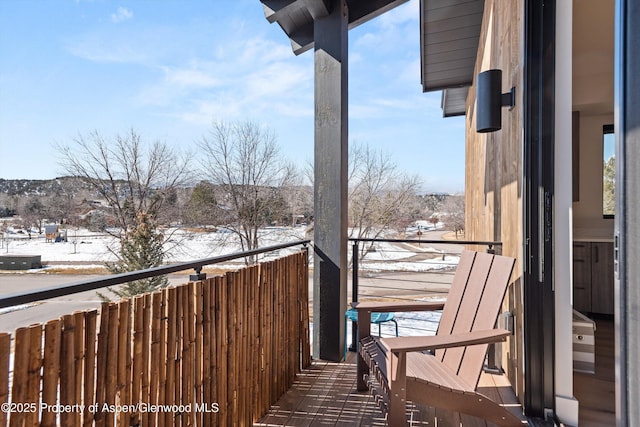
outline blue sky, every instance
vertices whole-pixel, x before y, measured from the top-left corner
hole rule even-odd
[[[276,132],[283,155],[301,165],[313,159],[313,55],[311,51],[295,57],[283,31],[275,24],[267,23],[259,0],[1,0],[0,5],[0,178],[48,179],[65,174],[59,166],[55,145],[69,143],[76,137],[96,130],[108,139],[134,128],[146,141],[163,140],[180,149],[194,149],[196,141],[208,132],[214,120],[255,120]],[[418,0],[412,1],[349,32],[349,139],[389,154],[401,170],[422,177],[425,191],[464,191],[464,118],[442,119],[439,93],[422,94],[420,80]]]

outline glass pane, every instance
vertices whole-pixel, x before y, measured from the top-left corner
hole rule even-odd
[[[613,216],[615,213],[615,140],[613,131],[613,127],[605,126],[603,137],[603,216]]]

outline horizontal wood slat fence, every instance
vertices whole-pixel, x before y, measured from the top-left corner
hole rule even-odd
[[[215,277],[112,303],[104,303],[100,310],[77,312],[46,323],[16,329],[12,346],[10,334],[0,334],[0,426],[220,426],[249,426],[264,414],[292,384],[296,373],[311,364],[309,334],[307,251],[302,251],[289,256]]]

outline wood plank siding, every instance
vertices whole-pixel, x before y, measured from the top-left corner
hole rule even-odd
[[[466,210],[465,231],[469,240],[491,240],[503,242],[502,254],[517,259],[511,284],[505,299],[503,310],[512,312],[515,316],[515,337],[503,345],[502,364],[519,397],[523,395],[523,377],[521,363],[523,359],[522,336],[523,315],[521,306],[522,296],[522,207],[522,132],[523,126],[522,91],[523,68],[521,51],[523,44],[523,2],[502,2],[494,0],[486,0],[474,76],[487,69],[502,69],[502,92],[506,92],[512,87],[516,87],[516,103],[513,109],[502,108],[502,131],[481,134],[476,132],[475,111],[476,89],[474,84],[469,90],[466,109],[466,167],[465,186]]]

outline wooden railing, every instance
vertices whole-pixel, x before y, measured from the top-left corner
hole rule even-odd
[[[47,323],[16,329],[12,346],[10,334],[0,334],[0,426],[36,425],[94,426],[236,426],[251,425],[290,387],[297,372],[310,364],[307,251],[303,250],[292,255],[215,277],[112,303],[104,303],[100,309],[73,313]]]

